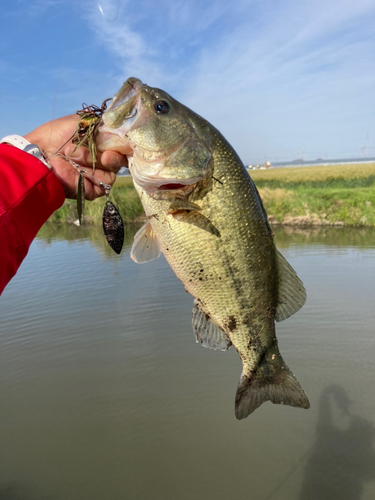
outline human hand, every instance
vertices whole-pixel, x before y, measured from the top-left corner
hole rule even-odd
[[[120,168],[127,165],[127,160],[125,156],[113,151],[106,151],[102,153],[97,152],[97,158],[94,175],[93,173],[91,156],[88,149],[79,146],[74,153],[70,156],[76,145],[72,143],[70,139],[76,131],[80,117],[77,115],[68,115],[46,123],[23,137],[31,143],[37,144],[43,152],[52,168],[52,171],[60,181],[65,191],[66,198],[75,199],[79,173],[77,169],[60,156],[51,156],[62,146],[60,153],[71,158],[75,162],[81,166],[100,181],[106,184],[113,185],[116,178],[116,174]],[[104,189],[85,178],[85,198],[91,201],[99,197],[104,195]]]

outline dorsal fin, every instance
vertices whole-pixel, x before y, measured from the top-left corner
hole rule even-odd
[[[276,251],[278,270],[278,278],[279,282],[278,287],[278,304],[276,310],[275,320],[279,322],[289,317],[298,311],[303,306],[306,301],[306,292],[302,282],[301,281],[294,270],[277,249]]]
[[[197,300],[195,298],[192,314],[192,319],[193,331],[195,335],[197,343],[201,343],[204,347],[222,351],[226,351],[232,344],[225,332],[209,319],[207,315],[202,311]]]
[[[135,235],[130,255],[133,261],[137,263],[145,263],[153,260],[157,258],[161,255],[161,251],[155,234],[150,223],[151,222],[146,222]]]

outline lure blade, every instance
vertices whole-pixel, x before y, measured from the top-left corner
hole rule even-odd
[[[82,173],[80,171],[79,175],[77,187],[77,209],[79,224],[82,225],[82,220],[84,211],[85,201],[85,192],[84,177]]]
[[[117,209],[111,201],[107,201],[104,207],[103,214],[103,228],[105,236],[109,244],[114,251],[118,254],[120,254],[123,245],[124,239],[124,225],[120,214]]]

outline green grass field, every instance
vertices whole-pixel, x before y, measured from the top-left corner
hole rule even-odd
[[[350,225],[375,226],[375,163],[370,164],[362,164],[273,169],[265,170],[251,171],[250,174],[258,188],[271,223],[298,225]],[[118,207],[125,223],[134,222],[143,212],[142,206],[133,185],[131,177],[118,177],[109,199]],[[72,222],[77,219],[75,201],[67,200],[62,208],[53,214],[49,221],[60,222]],[[90,203],[86,202],[85,222],[95,224],[101,224],[101,216],[105,199],[101,199]]]
[[[350,164],[323,166],[283,168],[273,168],[266,170],[259,170],[251,171],[251,176],[256,183],[269,182],[291,183],[296,184],[302,183],[329,182],[342,180],[349,181],[354,181],[360,179],[375,177],[375,163],[365,163],[361,164]]]
[[[276,169],[253,171],[250,174],[257,186],[262,197],[265,208],[272,222],[306,225],[352,225],[375,226],[375,163],[370,164],[360,164]]]

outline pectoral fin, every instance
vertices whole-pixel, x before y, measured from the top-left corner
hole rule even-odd
[[[232,344],[229,338],[224,331],[219,328],[215,323],[213,323],[201,309],[197,300],[195,300],[194,303],[192,315],[192,319],[193,331],[195,335],[197,343],[201,343],[204,347],[226,351]]]
[[[220,237],[220,232],[209,219],[199,212],[195,211],[190,211],[186,210],[180,210],[174,213],[173,212],[173,217],[177,220],[197,227],[214,235],[215,236]]]
[[[137,263],[145,263],[153,260],[157,258],[161,255],[161,251],[155,234],[149,221],[141,227],[141,228],[135,235],[130,255],[133,261]]]
[[[275,319],[279,322],[289,317],[298,311],[303,306],[306,301],[306,292],[302,282],[298,277],[295,271],[285,259],[279,251],[276,251],[277,259],[279,281],[278,292],[278,306],[277,304]]]
[[[169,208],[169,213],[171,213],[172,214],[181,210],[191,211],[191,210],[195,211],[199,211],[203,210],[196,204],[187,200],[175,198],[172,202]]]

